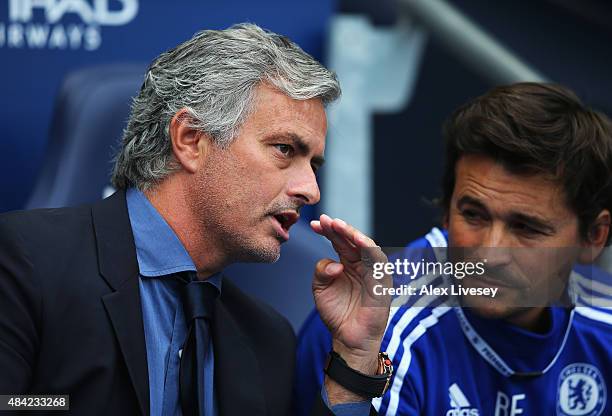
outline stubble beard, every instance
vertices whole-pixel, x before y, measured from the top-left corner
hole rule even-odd
[[[223,193],[228,191],[206,179],[219,177],[219,168],[213,167],[196,179],[188,188],[188,194],[186,198],[193,216],[198,221],[197,232],[203,239],[208,240],[208,245],[213,245],[225,259],[227,264],[240,262],[249,263],[275,263],[280,257],[280,240],[271,235],[267,237],[259,237],[245,228],[241,229],[237,222],[228,215],[231,209],[226,203]],[[254,221],[249,229],[261,232],[267,225],[268,217],[262,215],[260,219]]]
[[[225,222],[219,222],[215,224],[216,232],[219,244],[223,247],[224,252],[231,263],[241,262],[244,263],[275,263],[280,257],[280,241],[273,241],[271,237],[267,238],[269,241],[263,241],[253,236],[246,235],[235,229]],[[259,226],[260,228],[264,226],[263,221]]]

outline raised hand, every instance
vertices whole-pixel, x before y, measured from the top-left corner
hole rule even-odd
[[[312,221],[311,226],[314,231],[328,239],[332,244],[339,257],[339,263],[329,259],[323,259],[317,263],[313,285],[313,293],[316,306],[322,319],[332,334],[334,350],[340,354],[352,368],[367,374],[376,374],[377,358],[389,313],[390,297],[375,295],[373,289],[374,284],[381,284],[387,287],[391,286],[391,277],[387,276],[380,280],[373,279],[372,266],[373,262],[387,262],[387,257],[374,241],[353,227],[341,220],[322,215],[319,221]]]

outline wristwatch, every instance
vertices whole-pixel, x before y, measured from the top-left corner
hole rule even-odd
[[[388,389],[393,372],[393,365],[386,352],[380,352],[378,355],[378,368],[377,375],[371,376],[350,368],[343,358],[339,354],[332,350],[328,356],[324,371],[329,377],[350,391],[361,396],[369,399],[383,396]]]

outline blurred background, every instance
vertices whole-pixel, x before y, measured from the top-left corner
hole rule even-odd
[[[220,29],[245,20],[286,35],[338,73],[344,97],[329,109],[328,161],[320,176],[323,202],[306,213],[309,218],[322,211],[348,220],[375,238],[382,246],[401,246],[426,233],[437,221],[438,213],[430,201],[439,195],[442,165],[441,123],[457,106],[498,84],[524,80],[550,80],[570,87],[589,104],[610,115],[612,108],[612,77],[608,76],[612,59],[612,3],[602,0],[319,0],[292,2],[277,0],[182,0],[180,4],[161,0],[0,0],[0,94],[4,100],[0,117],[0,212],[18,209],[72,205],[95,200],[113,191],[107,186],[111,158],[129,114],[130,97],[139,90],[147,64],[159,54],[206,28]],[[297,328],[311,304],[309,286],[313,263],[331,249],[302,224],[295,232],[280,262],[274,266],[237,265],[234,274],[243,287],[282,309]],[[298,257],[301,269],[287,274],[287,266]],[[289,289],[303,295],[301,302],[287,295]],[[248,279],[253,273],[267,275],[260,279]]]

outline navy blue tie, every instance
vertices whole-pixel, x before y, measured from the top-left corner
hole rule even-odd
[[[205,358],[208,353],[209,339],[209,324],[213,316],[215,300],[218,296],[218,289],[213,285],[204,281],[192,280],[182,286],[182,299],[185,318],[188,328],[187,338],[181,354],[179,374],[179,383],[181,407],[184,416],[205,416],[204,383]]]

